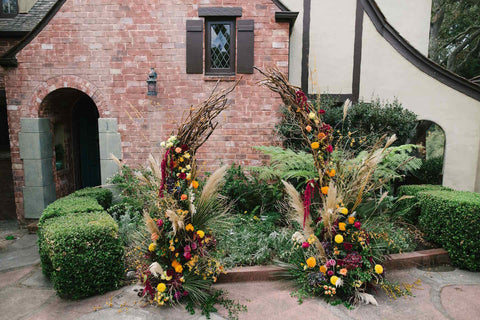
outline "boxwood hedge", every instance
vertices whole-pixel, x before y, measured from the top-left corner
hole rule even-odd
[[[461,268],[480,272],[480,194],[471,192],[449,191],[426,191],[418,193],[418,196],[421,208],[420,225],[429,240],[437,243],[443,246],[448,252],[453,264]]]
[[[397,210],[402,211],[403,209],[402,215],[405,220],[410,223],[415,225],[418,223],[418,219],[420,215],[420,206],[418,201],[417,196],[419,192],[427,191],[444,190],[452,190],[448,188],[438,185],[423,184],[421,185],[404,185],[398,188],[398,197],[407,196],[411,196],[411,198],[406,198],[401,200],[398,205]]]
[[[61,198],[55,201],[49,205],[47,207],[43,212],[41,217],[40,217],[38,225],[40,229],[47,219],[48,219],[65,215],[71,213],[80,213],[98,211],[103,211],[103,207],[93,198],[89,197],[76,197],[66,196],[68,197]]]
[[[97,187],[89,187],[82,189],[78,190],[69,196],[70,197],[90,197],[96,199],[97,201],[105,210],[109,208],[112,204],[112,196],[113,198],[112,192],[108,189]]]
[[[124,275],[123,248],[118,233],[118,226],[111,216],[104,212],[91,212],[89,213],[78,214],[73,213],[46,220],[42,227],[43,244],[41,249],[43,253],[42,267],[50,278],[59,296],[64,298],[77,299],[106,292],[118,288]]]

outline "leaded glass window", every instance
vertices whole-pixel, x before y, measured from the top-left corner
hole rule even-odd
[[[234,21],[217,21],[213,20],[211,21],[207,21],[206,34],[206,47],[205,45],[206,53],[206,73],[215,74],[234,74],[235,70],[235,23]]]
[[[18,14],[18,1],[16,0],[0,0],[1,2],[1,10],[0,15],[3,16],[14,16]]]

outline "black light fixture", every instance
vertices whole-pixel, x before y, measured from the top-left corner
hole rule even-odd
[[[148,75],[147,83],[148,89],[147,95],[152,96],[156,96],[157,94],[157,74],[154,69],[153,67],[152,67],[149,74]]]

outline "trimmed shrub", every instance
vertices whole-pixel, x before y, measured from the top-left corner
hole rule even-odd
[[[103,207],[93,198],[89,197],[73,197],[69,196],[67,197],[61,198],[52,203],[43,211],[42,215],[39,220],[38,225],[40,229],[47,219],[58,217],[71,213],[80,213],[98,211],[103,211]]]
[[[81,189],[77,191],[70,195],[68,196],[71,197],[90,197],[96,199],[96,200],[105,210],[109,208],[112,204],[112,197],[113,197],[112,193],[109,189],[96,187],[89,187],[87,188]]]
[[[475,271],[480,271],[480,194],[471,192],[449,191],[428,191],[417,194],[421,208],[420,225],[429,240],[437,243],[443,246],[448,252],[453,264],[460,268]]]
[[[423,184],[421,185],[404,185],[398,188],[398,197],[407,196],[411,196],[413,198],[403,199],[398,203],[397,208],[398,212],[402,211],[400,215],[402,216],[405,221],[415,225],[418,223],[418,219],[420,215],[420,206],[418,201],[417,196],[419,192],[427,191],[446,190],[452,190],[448,188],[438,185]]]
[[[77,299],[103,293],[118,288],[124,275],[123,248],[118,233],[118,226],[110,215],[105,212],[93,212],[81,214],[69,214],[45,221],[42,229],[43,243],[43,253],[46,261],[42,261],[42,267],[44,271],[50,278],[59,296],[63,298]]]

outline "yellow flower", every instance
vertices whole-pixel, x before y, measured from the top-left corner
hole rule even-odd
[[[179,266],[179,262],[177,260],[173,260],[173,263],[172,261],[171,266],[175,268],[178,264]]]
[[[194,189],[197,189],[199,185],[199,183],[198,182],[194,180],[191,184]]]
[[[313,120],[314,119],[316,118],[316,114],[314,112],[310,112],[308,115],[309,118]]]
[[[329,178],[330,177],[334,177],[336,174],[336,170],[334,169],[332,169],[328,171]]]
[[[160,292],[164,292],[166,289],[166,285],[163,283],[159,283],[157,287],[157,291]]]
[[[151,243],[148,248],[149,251],[151,252],[155,251],[156,247],[156,244],[155,243]]]
[[[339,278],[337,276],[333,276],[330,278],[330,282],[332,285],[336,285],[337,282]]]
[[[346,224],[342,222],[337,226],[339,226],[339,230],[344,231],[346,230]]]
[[[377,264],[374,268],[376,273],[378,274],[382,274],[383,272],[383,267],[381,265]]]
[[[180,273],[182,273],[183,269],[183,267],[179,264],[174,267],[175,268],[175,272]]]
[[[321,265],[323,266],[320,266],[319,270],[321,270],[319,271],[325,274],[327,271],[327,267],[326,269],[325,265]]]
[[[353,224],[355,221],[355,217],[351,216],[353,217],[348,217],[348,222],[349,224]]]
[[[205,231],[199,230],[198,229],[197,234],[200,238],[204,238],[205,233],[203,232]]]
[[[186,231],[194,231],[194,228],[192,224],[190,222],[185,228]]]
[[[316,266],[316,259],[313,257],[309,257],[311,258],[308,258],[306,262],[308,266],[308,267],[313,268]]]
[[[341,244],[344,240],[343,236],[338,234],[339,235],[336,235],[334,239],[336,243]]]
[[[329,187],[327,186],[325,186],[321,188],[321,190],[322,194],[327,195],[329,190]]]
[[[341,213],[345,215],[349,214],[348,213],[348,209],[344,207],[343,206],[340,210],[340,214]]]
[[[319,143],[318,142],[315,142],[311,143],[311,147],[314,151],[315,150],[319,148]]]

